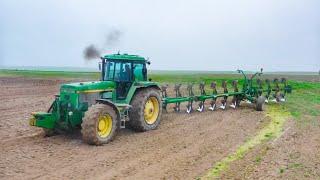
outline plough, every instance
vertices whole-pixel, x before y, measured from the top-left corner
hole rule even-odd
[[[284,102],[286,94],[292,92],[292,87],[288,85],[286,79],[284,78],[279,79],[275,78],[272,82],[268,79],[265,79],[264,81],[257,77],[262,75],[262,68],[261,71],[254,74],[249,78],[247,74],[242,70],[236,70],[243,75],[243,85],[241,90],[239,90],[238,85],[238,80],[233,80],[231,86],[232,84],[233,91],[229,92],[227,85],[227,81],[222,81],[221,86],[224,92],[218,93],[217,88],[217,82],[212,82],[210,87],[212,92],[210,94],[206,92],[205,83],[203,82],[199,84],[200,95],[195,95],[193,88],[194,84],[187,84],[187,96],[182,96],[181,89],[182,84],[175,84],[174,89],[175,93],[175,97],[169,97],[167,91],[169,85],[162,85],[161,88],[163,105],[163,109],[167,111],[168,104],[174,104],[173,108],[175,112],[180,112],[181,108],[180,107],[182,102],[187,102],[186,108],[186,112],[190,113],[194,111],[193,106],[194,102],[198,102],[198,106],[197,111],[202,112],[205,110],[205,101],[210,99],[210,105],[208,109],[212,111],[217,110],[218,97],[220,100],[220,109],[226,109],[229,97],[232,97],[230,107],[234,109],[238,107],[242,101],[252,104],[255,104],[256,111],[262,111],[264,103],[269,103],[270,99],[273,102]],[[266,83],[266,88],[262,87]]]

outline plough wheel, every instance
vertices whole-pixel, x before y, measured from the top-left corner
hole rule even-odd
[[[240,107],[241,99],[237,99],[236,102],[236,107]]]
[[[256,110],[259,111],[263,111],[264,109],[265,97],[261,96],[260,95],[257,99],[256,104]]]
[[[158,90],[154,88],[147,88],[139,91],[135,94],[131,102],[132,109],[130,110],[129,115],[129,127],[134,130],[139,131],[146,131],[155,129],[159,124],[160,122],[162,111],[162,104],[159,90]]]

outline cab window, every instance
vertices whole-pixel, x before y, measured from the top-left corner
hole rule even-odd
[[[107,61],[105,64],[105,71],[104,80],[119,81],[132,81],[132,65],[131,63],[119,62],[113,62]]]
[[[145,68],[145,65],[143,64],[135,64],[134,67],[134,71],[133,69],[135,81],[144,81],[145,79],[145,70],[146,72]]]

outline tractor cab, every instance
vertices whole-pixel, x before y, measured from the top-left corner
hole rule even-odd
[[[114,54],[110,55],[107,55],[101,58],[102,60],[102,81],[111,81],[115,82],[116,86],[116,98],[119,100],[126,99],[128,93],[131,87],[134,82],[145,81],[147,80],[147,70],[146,66],[147,60],[141,56],[124,54]]]

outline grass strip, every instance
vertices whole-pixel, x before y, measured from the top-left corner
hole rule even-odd
[[[201,178],[202,179],[212,179],[216,178],[220,176],[221,172],[228,170],[230,165],[232,162],[243,158],[246,153],[251,149],[256,146],[262,143],[281,136],[283,129],[283,127],[286,121],[289,117],[291,117],[290,113],[282,106],[276,105],[276,104],[268,107],[266,112],[266,116],[270,118],[272,118],[271,119],[270,123],[258,132],[256,136],[253,137],[244,143],[244,144],[237,148],[237,150],[220,161],[214,164],[213,168],[208,171],[206,175]]]

